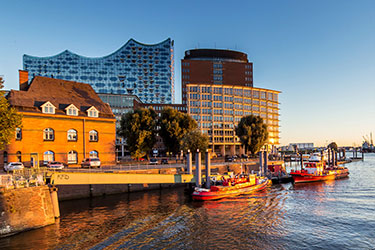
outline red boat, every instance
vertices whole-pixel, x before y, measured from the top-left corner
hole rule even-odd
[[[349,173],[348,169],[344,167],[337,166],[326,168],[324,162],[308,162],[304,164],[304,169],[300,170],[292,170],[289,174],[293,176],[294,183],[300,183],[313,182],[331,180],[339,179],[343,178],[348,177]]]
[[[259,177],[255,175],[249,175],[248,177],[223,179],[222,185],[213,185],[210,189],[202,188],[196,188],[192,194],[192,198],[195,200],[215,200],[223,198],[236,196],[250,193],[256,191],[265,189],[271,182],[268,178],[264,177]]]

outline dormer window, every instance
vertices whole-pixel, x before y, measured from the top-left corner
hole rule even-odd
[[[41,104],[42,112],[42,113],[49,114],[55,114],[55,110],[56,108],[53,104],[48,101],[47,102],[42,105]]]
[[[66,110],[66,114],[72,116],[78,116],[78,111],[79,111],[77,107],[74,105],[72,104],[68,106],[65,110]]]
[[[88,116],[89,117],[98,117],[99,115],[99,111],[93,106],[91,107],[87,110]]]

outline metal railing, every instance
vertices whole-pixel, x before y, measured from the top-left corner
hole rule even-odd
[[[44,185],[45,183],[46,171],[42,169],[36,168],[38,169],[30,169],[24,168],[26,169],[19,170],[15,170],[11,172],[7,172],[6,174],[2,175],[0,175],[1,176],[0,181],[1,179],[0,186],[5,188],[8,189],[15,188],[19,188]]]

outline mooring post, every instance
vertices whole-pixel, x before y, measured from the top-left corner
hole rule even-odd
[[[201,151],[200,153],[198,148],[197,150],[196,157],[196,170],[195,168],[196,174],[195,172],[196,185],[197,187],[201,187],[202,182],[201,171]]]
[[[51,199],[53,207],[54,214],[55,218],[59,218],[60,217],[59,206],[57,191],[58,191],[57,187],[53,186],[49,188]]]
[[[330,166],[331,162],[331,150],[329,147],[327,151],[328,155],[328,166]]]
[[[211,164],[210,159],[210,152],[207,151],[209,150],[206,150],[205,157],[206,176],[206,188],[209,189],[210,189],[211,180],[210,177],[211,173],[210,168]]]
[[[262,176],[263,176],[263,151],[260,151],[259,154],[259,171],[260,171],[259,175]]]
[[[187,155],[187,172],[188,174],[192,174],[192,152],[191,154],[190,150],[188,150]]]
[[[362,149],[362,161],[364,161],[364,151]]]
[[[264,165],[264,175],[265,177],[268,173],[268,150],[265,150],[264,153],[264,161],[263,159]]]
[[[304,154],[300,153],[300,158],[301,170],[303,167],[303,155]]]

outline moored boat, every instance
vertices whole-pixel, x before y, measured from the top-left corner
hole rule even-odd
[[[214,185],[210,187],[210,189],[196,187],[191,197],[195,200],[215,200],[223,198],[236,196],[244,194],[248,194],[257,191],[265,189],[271,182],[268,178],[264,177],[259,177],[253,174],[246,177],[238,178],[229,178],[227,179],[223,178],[221,185]]]
[[[272,180],[272,184],[286,183],[294,181],[293,180],[293,178],[287,172],[284,163],[275,163],[277,164],[272,164],[268,165],[268,172],[267,177]]]
[[[293,178],[294,183],[302,183],[322,181],[333,180],[348,177],[349,173],[348,169],[344,167],[340,166],[335,166],[326,168],[324,162],[306,162],[303,169],[299,170],[293,170],[289,173]]]

